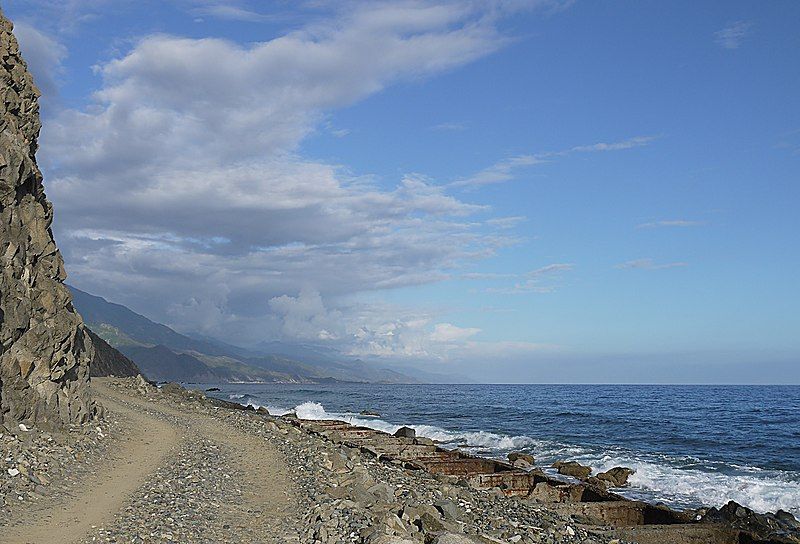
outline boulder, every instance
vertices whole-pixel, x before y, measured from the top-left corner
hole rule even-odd
[[[599,480],[608,482],[613,487],[622,487],[628,484],[628,478],[636,472],[632,469],[625,467],[615,467],[605,472],[597,474],[596,477]]]
[[[538,482],[531,490],[527,497],[538,502],[547,503],[555,503],[566,502],[569,494],[565,492],[565,488],[554,486],[546,482]]]
[[[533,467],[535,463],[534,456],[525,453],[519,452],[513,452],[508,454],[508,460],[513,466],[517,468],[528,469]]]
[[[394,434],[395,437],[414,438],[416,437],[416,431],[412,428],[404,426],[397,430]]]
[[[187,391],[179,384],[173,382],[169,382],[161,386],[161,390],[163,393],[175,395],[184,396]]]
[[[149,382],[140,374],[138,374],[135,379],[134,383],[137,390],[140,394],[146,396],[154,393],[158,389],[153,384]]]
[[[41,427],[57,427],[88,422],[101,414],[89,391],[89,372],[94,353],[93,345],[83,321],[72,306],[72,297],[64,282],[66,276],[63,260],[52,235],[53,208],[44,191],[41,172],[36,162],[37,140],[41,126],[38,99],[40,95],[20,53],[11,22],[0,13],[0,75],[3,91],[0,95],[0,262],[0,418],[0,422],[27,421]]]
[[[720,508],[710,508],[702,518],[700,522],[711,523],[725,523],[736,529],[749,533],[747,542],[763,542],[790,543],[800,542],[800,523],[789,513],[781,510],[776,513],[760,514],[733,501],[729,502]],[[775,535],[785,535],[785,540],[778,540]],[[741,543],[746,541],[740,539]]]
[[[452,521],[457,521],[461,520],[462,514],[458,506],[455,502],[448,500],[440,500],[435,502],[435,507],[441,514],[444,519]]]
[[[358,414],[365,417],[368,417],[377,418],[381,417],[380,413],[370,410],[363,410]]]
[[[553,463],[552,467],[557,469],[559,474],[570,476],[580,480],[584,480],[588,478],[593,470],[589,467],[573,461],[564,462],[558,461]]]

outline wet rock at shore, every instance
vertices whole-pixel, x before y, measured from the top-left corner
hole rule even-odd
[[[574,461],[569,461],[565,462],[561,461],[557,461],[551,466],[557,470],[559,474],[566,475],[581,480],[586,480],[590,475],[592,471],[591,467],[586,466]]]
[[[529,469],[534,467],[535,461],[534,456],[532,455],[520,452],[513,452],[509,453],[507,457],[510,463],[516,468]]]
[[[371,410],[363,410],[358,414],[365,417],[377,418],[381,417],[381,414],[375,411]]]
[[[395,437],[412,438],[416,438],[416,431],[412,428],[404,426],[397,430],[394,434]]]
[[[760,514],[733,501],[730,501],[721,508],[710,508],[702,518],[703,523],[726,523],[733,527],[747,532],[770,543],[800,543],[800,524],[792,514],[781,510],[775,513]]]
[[[625,467],[615,467],[605,472],[600,473],[596,475],[596,478],[601,481],[607,482],[612,487],[622,487],[627,485],[628,478],[636,472],[632,469]]]

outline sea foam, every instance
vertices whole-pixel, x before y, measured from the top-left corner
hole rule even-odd
[[[800,483],[777,471],[765,471],[749,467],[740,468],[740,474],[729,474],[674,467],[669,459],[659,462],[618,451],[611,455],[595,455],[584,447],[544,440],[537,440],[525,435],[511,436],[484,431],[461,431],[447,430],[436,426],[408,424],[418,435],[439,441],[446,447],[458,447],[500,458],[513,449],[532,452],[537,458],[548,463],[558,459],[573,459],[591,466],[596,474],[618,465],[634,468],[636,472],[629,480],[630,486],[617,491],[631,498],[652,501],[662,501],[679,508],[696,507],[700,505],[721,506],[731,499],[758,512],[774,512],[781,508],[800,517]],[[381,419],[360,417],[354,413],[328,412],[321,403],[308,401],[297,406],[292,410],[302,419],[339,420],[393,434],[403,425],[388,422]],[[270,413],[280,415],[292,411],[270,407]]]

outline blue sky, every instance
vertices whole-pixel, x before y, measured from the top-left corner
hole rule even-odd
[[[73,284],[174,326],[246,344],[268,339],[318,343],[383,363],[417,364],[433,371],[490,381],[669,382],[800,382],[799,276],[800,68],[800,5],[794,2],[395,2],[391,3],[9,1],[3,3],[43,92],[44,126],[39,157],[56,211],[56,233]]]

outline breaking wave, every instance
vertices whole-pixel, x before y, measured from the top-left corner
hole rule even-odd
[[[480,430],[449,430],[437,426],[421,424],[407,424],[420,436],[438,441],[445,448],[459,448],[479,455],[503,458],[509,451],[518,450],[531,453],[536,457],[538,466],[548,467],[554,460],[572,459],[591,466],[596,473],[617,466],[627,466],[636,470],[629,480],[630,486],[615,491],[630,498],[654,502],[664,502],[676,508],[695,508],[701,506],[722,506],[731,499],[758,512],[774,512],[781,509],[800,517],[800,481],[793,472],[707,462],[699,459],[674,456],[643,454],[621,448],[598,449],[550,440],[540,440],[524,435],[506,435]],[[231,394],[230,399],[245,405],[266,407],[272,415],[280,416],[292,412],[302,419],[339,420],[389,433],[395,433],[402,425],[349,412],[328,412],[321,403],[309,401],[290,408],[257,404],[258,397],[245,394]]]
[[[445,445],[460,446],[472,449],[501,450],[521,449],[532,446],[535,442],[532,438],[525,436],[507,436],[484,431],[469,431],[463,432],[449,431],[435,426],[410,424],[405,425],[414,429],[418,435],[438,441]],[[383,420],[370,417],[366,418],[350,413],[328,413],[320,403],[312,402],[306,402],[297,406],[294,411],[300,419],[341,420],[357,425],[382,431],[392,434],[404,425],[390,423]]]

